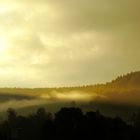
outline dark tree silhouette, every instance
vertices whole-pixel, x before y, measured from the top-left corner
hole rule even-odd
[[[54,140],[58,139],[65,140],[84,139],[88,140],[92,139],[97,140],[101,139],[114,140],[140,140],[140,114],[139,112],[135,114],[132,121],[133,123],[128,124],[125,122],[119,117],[112,118],[104,116],[98,111],[91,111],[84,114],[81,109],[72,107],[68,108],[63,108],[59,111],[55,113],[54,117],[52,117],[52,114],[47,112],[44,108],[39,108],[36,113],[31,115],[27,117],[17,115],[16,111],[13,109],[8,109],[7,114],[7,120],[6,120],[0,124],[0,140]]]
[[[11,108],[10,107],[7,111],[7,116],[9,121],[11,122],[15,120],[17,116],[17,114],[15,110]]]

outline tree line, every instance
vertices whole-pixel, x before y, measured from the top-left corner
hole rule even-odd
[[[64,107],[54,114],[52,114],[48,112],[43,108],[39,108],[35,113],[28,116],[27,117],[18,115],[16,111],[10,107],[7,111],[7,119],[0,124],[0,140],[51,140],[56,139],[67,140],[82,139],[91,140],[89,139],[97,140],[101,139],[114,140],[139,140],[140,138],[140,112],[133,114],[132,121],[128,123],[124,122],[120,117],[110,118],[112,117],[107,117],[101,114],[100,111],[90,111],[85,113],[84,114],[80,108],[72,107],[66,108]]]

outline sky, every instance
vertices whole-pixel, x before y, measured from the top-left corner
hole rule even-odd
[[[140,17],[140,0],[62,0],[0,0],[0,87],[46,87],[73,86],[99,83],[103,83],[114,79],[118,76],[132,71],[136,71],[140,70]]]

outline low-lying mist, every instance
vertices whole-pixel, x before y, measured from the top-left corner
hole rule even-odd
[[[8,108],[12,108],[16,109],[19,113],[23,115],[27,115],[35,111],[38,107],[43,107],[47,109],[47,111],[54,112],[58,111],[61,107],[72,106],[76,106],[81,108],[85,111],[98,109],[99,110],[106,115],[113,116],[119,115],[120,116],[125,119],[129,120],[130,119],[133,112],[137,111],[140,107],[140,92],[135,92],[136,90],[135,89],[131,89],[127,90],[124,88],[120,90],[116,88],[111,90],[102,86],[98,87],[94,86],[96,87],[90,87],[68,88],[58,88],[50,89],[46,88],[42,89],[0,89],[0,112],[4,114]],[[1,118],[1,113],[0,116]]]
[[[6,110],[6,109],[11,107],[17,109],[25,107],[37,105],[50,104],[61,103],[65,102],[71,103],[69,102],[85,103],[96,100],[100,99],[105,100],[106,100],[106,97],[101,95],[102,96],[100,96],[95,93],[89,93],[76,90],[71,91],[67,92],[59,92],[55,90],[52,90],[52,91],[48,93],[44,93],[34,94],[35,95],[28,93],[0,93],[0,111],[2,111]]]
[[[96,89],[92,90],[87,90],[87,88],[81,88],[77,89],[69,88],[62,88],[58,89],[9,89],[9,93],[7,88],[6,91],[0,92],[0,111],[3,111],[10,107],[18,109],[21,108],[46,104],[67,103],[73,102],[78,103],[85,104],[93,102],[103,103],[118,104],[135,105],[139,106],[140,97],[136,91],[136,93],[133,91],[126,91],[120,90],[122,91],[117,92],[117,90],[108,90],[104,89],[104,93],[103,90],[100,90],[100,91]]]

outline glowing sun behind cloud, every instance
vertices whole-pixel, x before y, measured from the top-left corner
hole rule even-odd
[[[119,75],[132,71],[136,71],[140,69],[140,40],[139,42],[140,30],[139,26],[140,24],[140,2],[136,0],[130,0],[118,1],[106,0],[108,1],[100,0],[54,0],[0,0],[0,78],[0,87],[10,86],[15,87],[32,87],[73,86],[100,83],[112,80]],[[72,98],[79,98],[79,96],[74,94]],[[59,96],[65,98],[64,94]]]

